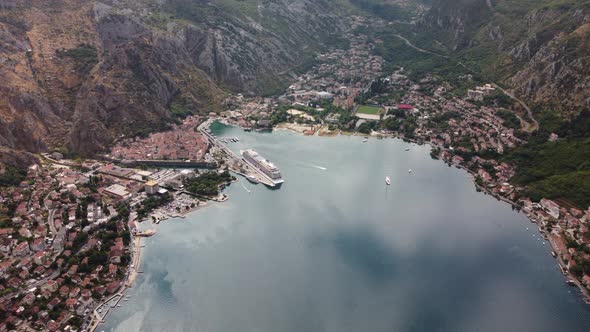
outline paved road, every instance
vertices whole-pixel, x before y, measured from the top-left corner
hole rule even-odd
[[[53,237],[57,236],[57,231],[55,227],[54,221],[54,217],[56,210],[54,209],[50,209],[49,211],[48,222],[50,230],[53,236]]]
[[[406,44],[407,45],[416,50],[420,52],[429,54],[445,58],[449,58],[450,57],[440,54],[430,51],[420,48],[411,43],[409,40],[402,36],[398,34],[395,34],[393,35],[403,40]]]
[[[504,89],[496,83],[492,82],[493,86],[500,90],[509,97],[521,105],[527,112],[528,117],[532,123],[532,125],[529,121],[525,121],[517,114],[522,123],[524,123],[523,130],[528,132],[532,132],[538,130],[539,126],[538,121],[535,119],[531,110],[526,104],[526,103],[517,97],[512,93]],[[430,51],[420,48],[411,43],[408,39],[398,34],[393,35],[403,40],[407,45],[420,52],[429,54],[449,59],[449,57],[447,56]],[[468,70],[473,71],[461,62],[458,62],[458,65],[462,66]]]
[[[526,132],[530,132],[538,130],[539,126],[538,122],[534,117],[532,113],[532,111],[526,104],[526,103],[517,97],[512,93],[511,92],[504,89],[497,84],[493,83],[494,87],[501,90],[501,91],[512,99],[517,102],[527,111],[528,117],[532,123],[532,124],[527,121],[523,121],[528,125],[523,128]]]

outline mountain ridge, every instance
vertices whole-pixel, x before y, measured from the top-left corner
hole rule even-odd
[[[571,118],[590,105],[590,99],[586,90],[589,83],[590,73],[587,68],[590,63],[588,37],[590,26],[590,3],[586,1],[570,1],[538,0],[523,2],[504,0],[464,0],[458,1],[436,0],[426,15],[422,17],[418,26],[419,33],[428,34],[445,46],[448,52],[455,55],[470,67],[475,68],[484,76],[496,79],[512,89],[518,96],[526,99],[536,108],[552,108],[567,118]]]
[[[166,128],[167,124],[190,113],[206,114],[219,111],[226,91],[242,91],[249,94],[258,94],[280,89],[293,74],[293,69],[311,59],[313,52],[345,27],[330,1],[311,1],[307,0],[267,2],[263,7],[256,1],[191,1],[179,0],[153,1],[31,0],[16,2],[4,0],[0,4],[0,49],[1,73],[6,79],[0,82],[0,100],[6,101],[0,107],[0,141],[5,148],[0,154],[17,154],[21,151],[39,152],[53,150],[87,156],[103,151],[122,135],[131,137]],[[192,6],[194,13],[222,6],[234,6],[231,12],[214,9],[214,14],[203,19],[192,16],[191,11],[182,11],[187,4]],[[239,10],[255,8],[254,13]]]

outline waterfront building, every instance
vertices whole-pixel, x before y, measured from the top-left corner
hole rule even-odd
[[[157,194],[159,189],[159,185],[158,182],[152,180],[145,183],[145,191],[148,195],[152,195]]]

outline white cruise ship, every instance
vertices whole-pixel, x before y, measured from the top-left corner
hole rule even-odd
[[[282,178],[279,168],[271,162],[263,157],[255,151],[250,149],[240,152],[245,161],[258,170],[263,174],[276,186],[280,186],[284,181]]]

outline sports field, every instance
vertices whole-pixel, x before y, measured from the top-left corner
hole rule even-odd
[[[358,108],[357,113],[360,113],[373,115],[377,115],[380,113],[381,109],[380,107],[372,106],[362,105]]]

